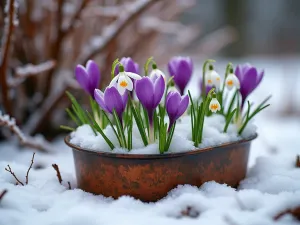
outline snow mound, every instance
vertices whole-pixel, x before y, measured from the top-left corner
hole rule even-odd
[[[128,150],[120,147],[117,138],[114,133],[112,128],[109,126],[103,131],[116,147],[113,152],[99,133],[95,135],[89,125],[84,125],[77,128],[76,131],[72,132],[70,142],[75,145],[91,150],[96,151],[129,154],[160,154],[158,147],[158,143],[152,143],[145,147],[141,139],[138,129],[136,125],[133,128],[133,149],[128,152]],[[209,147],[240,140],[245,138],[246,139],[256,134],[256,126],[250,123],[248,125],[240,137],[238,136],[236,126],[232,124],[229,127],[227,133],[222,132],[225,125],[225,120],[223,116],[219,115],[215,115],[206,118],[203,130],[203,141],[197,148],[202,148]],[[195,150],[194,144],[192,141],[191,121],[189,116],[184,116],[178,121],[170,147],[168,153],[175,153]]]

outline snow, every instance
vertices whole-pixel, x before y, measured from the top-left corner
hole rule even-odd
[[[277,101],[281,95],[275,94],[274,105],[257,117],[255,123],[259,124],[257,131],[259,135],[257,139],[253,141],[251,150],[248,173],[246,177],[241,183],[237,190],[224,184],[219,184],[213,181],[203,184],[200,188],[187,185],[183,185],[171,190],[165,198],[155,203],[144,203],[128,196],[124,196],[116,200],[93,195],[82,191],[76,188],[76,183],[73,159],[71,150],[63,142],[62,137],[54,141],[56,151],[52,154],[47,154],[36,152],[34,164],[29,176],[29,184],[25,186],[16,186],[13,178],[4,168],[9,164],[18,177],[23,182],[32,157],[32,150],[20,148],[14,141],[0,143],[0,191],[7,189],[7,193],[0,202],[0,225],[79,225],[83,224],[96,225],[135,224],[148,225],[183,224],[187,225],[192,224],[203,225],[207,224],[220,225],[269,225],[273,224],[284,225],[300,224],[288,214],[275,223],[273,217],[283,211],[300,205],[300,168],[295,168],[296,156],[300,154],[300,135],[299,117],[277,117],[276,113],[281,103]],[[269,84],[264,82],[253,99],[263,98],[272,89]],[[59,184],[55,172],[51,166],[54,162],[59,166],[63,180],[63,185]],[[275,86],[279,86],[280,79],[279,74],[274,72],[270,79]],[[182,212],[187,210],[189,206],[191,209],[188,216],[183,216]],[[66,182],[71,181],[72,190],[68,190]],[[36,166],[44,166],[37,170]],[[262,90],[265,86],[267,90]]]
[[[203,130],[203,141],[196,149],[192,141],[191,121],[190,116],[184,116],[180,118],[177,123],[168,153],[177,152],[182,152],[191,151],[200,148],[215,146],[253,137],[256,132],[256,125],[249,123],[241,136],[237,136],[237,130],[234,124],[229,125],[228,132],[224,134],[223,130],[225,125],[225,120],[223,116],[215,114],[210,117],[206,117]],[[111,141],[117,147],[112,151],[100,134],[95,135],[89,125],[82,125],[76,129],[76,131],[72,132],[70,142],[75,145],[79,146],[86,149],[102,152],[108,152],[130,154],[160,154],[157,141],[145,147],[140,137],[140,135],[136,125],[134,126],[133,133],[133,149],[130,151],[120,147],[117,138],[113,132],[112,128],[109,126],[103,131]]]

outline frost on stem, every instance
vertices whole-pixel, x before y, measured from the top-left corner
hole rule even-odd
[[[6,114],[2,114],[1,110],[0,112],[0,127],[7,127],[13,133],[17,136],[21,145],[35,149],[45,152],[51,152],[52,150],[49,143],[47,142],[43,139],[39,139],[31,137],[26,136],[16,124],[16,123],[15,119]]]

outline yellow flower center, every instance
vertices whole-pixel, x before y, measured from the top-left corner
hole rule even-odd
[[[233,80],[229,80],[228,82],[227,80],[227,85],[230,86],[234,85],[233,84]]]
[[[211,110],[217,110],[219,108],[218,105],[219,104],[211,104],[210,107]]]
[[[218,77],[215,79],[218,81],[220,81],[220,78]]]
[[[123,81],[120,82],[120,86],[125,88],[126,86],[127,88],[128,84],[127,82],[123,80]]]
[[[210,84],[212,83],[212,80],[210,79],[209,78],[207,82],[209,83],[207,84]]]

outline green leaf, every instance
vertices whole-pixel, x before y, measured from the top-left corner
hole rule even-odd
[[[110,125],[113,130],[114,133],[117,138],[120,145],[121,146],[122,146],[122,142],[121,139],[118,134],[114,127],[113,123],[111,121],[106,113],[102,110],[103,111],[101,111],[103,115],[106,119],[107,121]]]
[[[143,141],[144,145],[147,146],[148,144],[147,136],[145,130],[145,128],[143,124],[143,120],[141,119],[140,114],[138,114],[135,108],[131,99],[129,97],[129,103],[134,117],[139,131]]]
[[[83,125],[79,122],[81,121],[78,121],[78,118],[77,120],[76,116],[70,109],[66,108],[65,110],[69,116],[74,122],[77,126]]]
[[[63,125],[60,125],[60,128],[64,130],[71,131],[75,131],[75,129],[71,127]]]
[[[232,108],[234,104],[236,98],[239,91],[237,90],[236,90],[230,102],[229,107],[226,114],[226,120],[232,110]]]
[[[104,139],[111,149],[112,150],[116,147],[113,144],[104,133],[100,126],[97,123],[88,111],[87,114],[88,116],[92,122],[94,127],[101,135]]]
[[[89,122],[85,112],[78,102],[77,101],[76,99],[70,92],[66,91],[67,96],[68,96],[71,101],[73,105],[73,109],[75,113],[76,113],[78,118],[80,119],[83,124],[89,124]]]
[[[167,141],[164,148],[164,152],[168,151],[173,137],[175,128],[176,126],[176,121],[172,126],[168,135]]]
[[[150,137],[150,131],[149,122],[149,118],[147,110],[143,107],[142,106],[145,122],[145,123],[147,131],[148,137]]]
[[[249,121],[257,114],[264,109],[270,106],[270,104],[264,106],[260,108],[259,108],[256,110],[248,117],[246,119],[242,126],[238,132],[238,133],[240,136],[246,127]]]
[[[236,108],[231,112],[226,120],[226,122],[223,132],[226,133],[229,125],[233,117],[237,110],[237,108]]]
[[[116,123],[116,128],[117,126],[118,135],[122,138],[120,138],[122,143],[121,147],[127,148],[125,135],[124,132],[122,125],[117,114],[116,110],[114,108],[113,111],[113,116]]]

